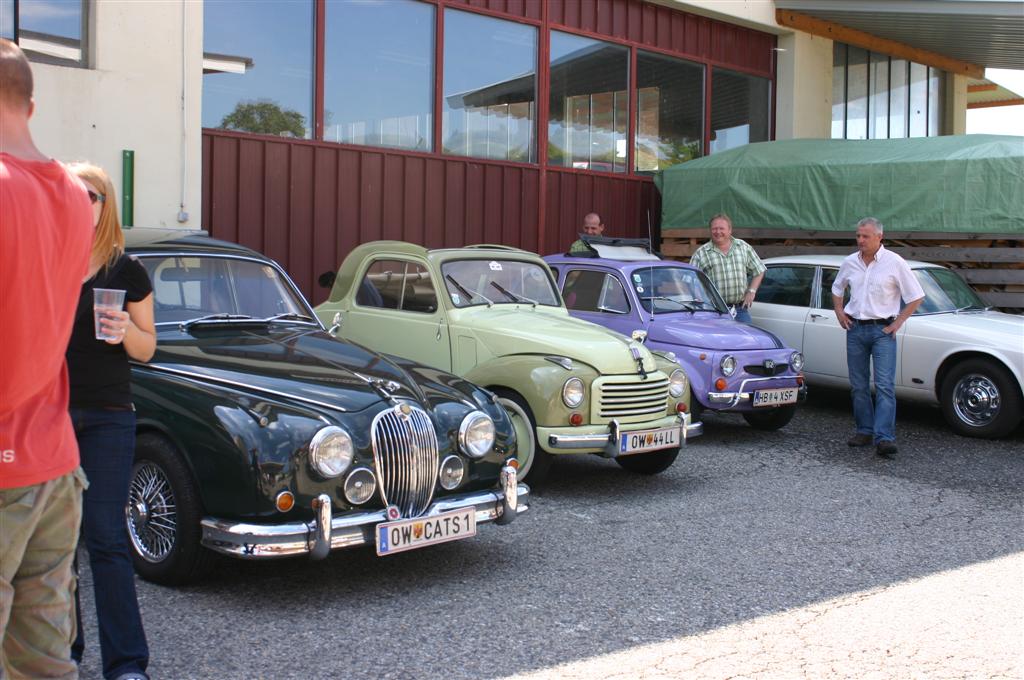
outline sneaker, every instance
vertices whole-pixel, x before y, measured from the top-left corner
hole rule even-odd
[[[892,458],[898,451],[896,444],[892,441],[880,441],[876,447],[876,455],[886,458]]]
[[[848,446],[853,447],[861,447],[871,445],[873,441],[872,435],[870,434],[857,433],[850,438],[847,442]]]

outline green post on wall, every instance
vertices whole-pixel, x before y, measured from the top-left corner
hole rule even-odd
[[[123,228],[131,228],[134,224],[134,150],[122,150],[122,208],[121,212],[122,224]]]

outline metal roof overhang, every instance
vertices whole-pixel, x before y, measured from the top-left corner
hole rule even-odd
[[[792,11],[824,22],[828,22],[978,67],[1020,69],[1024,64],[1024,2],[1015,0],[775,0],[777,10]],[[982,77],[976,70],[967,75]]]

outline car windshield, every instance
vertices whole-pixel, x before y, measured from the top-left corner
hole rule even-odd
[[[155,323],[181,323],[205,317],[216,317],[212,321],[235,321],[243,319],[288,320],[309,321],[309,312],[301,297],[273,266],[261,261],[213,256],[139,256],[153,283]]]
[[[502,259],[471,259],[445,262],[442,266],[443,279],[449,296],[456,308],[484,304],[523,303],[550,306],[560,306],[560,300],[553,283],[544,267],[537,263]]]
[[[940,268],[926,268],[913,270],[925,293],[925,299],[915,312],[915,315],[962,311],[973,309],[985,309],[986,305],[972,288],[967,284],[954,272],[948,269]]]
[[[656,314],[681,312],[708,311],[727,313],[728,309],[717,290],[704,273],[694,269],[661,266],[640,268],[633,271],[630,282],[643,309]]]

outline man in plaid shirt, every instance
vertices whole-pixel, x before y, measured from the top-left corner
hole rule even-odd
[[[765,272],[766,268],[752,247],[744,241],[732,236],[732,224],[729,217],[723,213],[713,216],[709,223],[711,241],[699,247],[691,258],[690,263],[704,271],[716,286],[727,303],[736,308],[736,320],[748,323],[752,322],[749,311]]]

